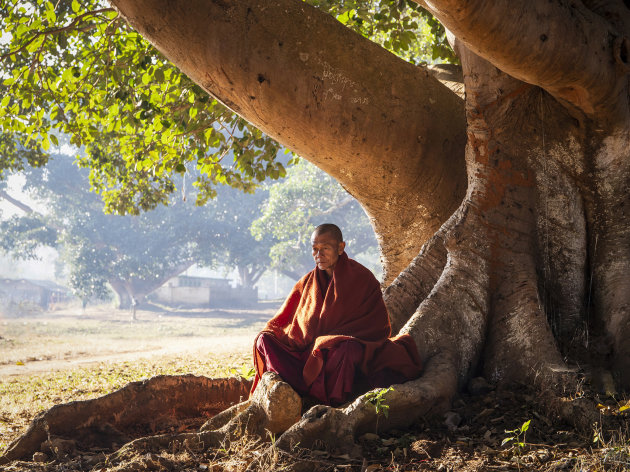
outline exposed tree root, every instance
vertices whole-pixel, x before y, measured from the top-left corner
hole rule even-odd
[[[198,432],[162,435],[139,438],[127,444],[109,457],[110,462],[119,463],[137,455],[138,452],[158,452],[162,450],[174,450],[201,451],[222,446],[244,435],[265,438],[269,435],[273,436],[283,432],[298,421],[301,415],[302,403],[300,396],[274,372],[266,372],[262,377],[252,397],[248,400],[228,408],[204,424]]]
[[[93,448],[114,449],[134,438],[161,431],[175,430],[180,431],[184,428],[197,429],[204,418],[208,418],[247,397],[252,382],[236,378],[212,379],[190,375],[178,376],[158,376],[145,381],[134,382],[117,391],[99,398],[57,405],[37,416],[24,434],[10,445],[0,460],[0,464],[19,459],[30,459],[35,452],[52,448],[46,442],[60,438],[75,440],[77,450]]]
[[[389,408],[388,417],[384,416],[380,410],[377,414],[376,404],[371,401],[368,395],[363,395],[344,407],[337,408],[321,405],[316,405],[303,415],[301,419],[285,432],[277,441],[277,446],[285,450],[290,450],[298,444],[302,447],[310,447],[314,445],[324,445],[332,453],[359,456],[360,450],[354,439],[362,433],[407,426],[423,415],[430,413],[435,414],[446,411],[456,390],[456,372],[452,367],[454,362],[446,356],[436,356],[427,363],[425,372],[421,378],[402,384],[394,385],[392,390],[384,394],[383,400]]]

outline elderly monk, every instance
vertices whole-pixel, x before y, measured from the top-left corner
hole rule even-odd
[[[312,252],[317,267],[297,282],[283,305],[258,336],[254,345],[254,359],[256,375],[252,389],[253,393],[262,374],[267,371],[276,372],[301,395],[311,397],[323,404],[336,406],[342,404],[353,394],[361,393],[371,388],[383,387],[418,377],[422,368],[414,341],[408,334],[391,338],[391,326],[378,281],[369,270],[346,255],[341,230],[334,224],[324,224],[317,227],[311,236]]]

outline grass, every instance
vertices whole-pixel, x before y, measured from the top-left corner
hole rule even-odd
[[[98,397],[120,388],[128,383],[163,374],[192,374],[213,377],[224,377],[247,371],[251,364],[251,344],[255,335],[272,315],[276,307],[263,305],[255,310],[224,310],[138,311],[138,321],[130,321],[129,312],[105,307],[94,307],[84,311],[71,307],[51,313],[39,313],[13,318],[0,318],[0,441],[0,452],[25,429],[36,414],[56,404]],[[95,359],[90,365],[70,367],[71,362]],[[98,362],[99,356],[106,356],[106,361]],[[229,340],[238,339],[239,343],[231,345]]]
[[[224,311],[138,312],[139,320],[131,323],[128,312],[99,308],[83,312],[62,311],[19,318],[0,318],[0,373],[5,369],[19,369],[51,363],[55,370],[0,376],[0,452],[19,435],[38,413],[60,403],[93,398],[109,393],[129,383],[162,374],[191,374],[219,377],[246,373],[251,365],[251,341],[275,308],[249,311]],[[450,432],[441,417],[414,430],[386,433],[369,443],[363,444],[366,457],[363,462],[335,456],[324,451],[279,451],[267,442],[244,436],[220,448],[204,451],[163,451],[158,454],[142,454],[132,460],[137,470],[153,470],[162,466],[174,470],[244,470],[255,464],[254,470],[282,470],[295,461],[311,462],[324,470],[408,471],[413,470],[518,470],[615,471],[630,470],[630,432],[628,428],[611,430],[596,425],[596,437],[579,440],[575,432],[558,430],[558,426],[547,425],[536,417],[537,407],[528,393],[518,394],[506,405],[500,402],[501,396],[468,397],[462,409],[462,422],[470,425],[470,430]],[[531,430],[538,434],[523,440],[524,448],[518,454],[512,449],[498,446],[504,430],[519,426],[527,418],[533,418]],[[626,398],[607,406],[597,405],[602,414],[625,420],[630,410],[630,402]],[[103,362],[68,368],[66,358],[79,358],[112,353],[116,355]],[[29,470],[73,470],[70,464],[58,464],[55,468],[28,462]],[[492,445],[484,434],[484,424],[488,430],[497,427],[496,444]],[[230,346],[227,341],[239,336],[244,340],[242,344]],[[173,346],[171,353],[151,349]],[[482,418],[479,412],[491,407],[492,412]],[[431,448],[439,452],[423,453]],[[37,358],[50,359],[42,363]],[[26,365],[15,366],[18,361]]]
[[[105,307],[96,307],[83,312],[79,309],[68,309],[24,317],[0,319],[0,365],[76,357],[88,353],[92,355],[158,349],[163,345],[177,340],[186,343],[229,335],[230,337],[250,335],[260,330],[273,311],[273,307],[267,308],[249,311],[237,310],[193,310],[172,312],[166,311],[138,311],[138,320],[131,322],[129,312]]]

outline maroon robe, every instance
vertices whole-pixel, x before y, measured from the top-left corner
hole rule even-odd
[[[298,281],[282,307],[257,338],[254,347],[254,360],[256,372],[252,393],[260,377],[267,369],[276,372],[300,394],[311,396],[325,404],[339,404],[344,402],[353,391],[401,382],[418,376],[421,371],[421,364],[414,341],[408,334],[391,338],[391,327],[378,282],[369,270],[343,253],[335,266],[332,278],[328,280],[326,273],[316,268]]]

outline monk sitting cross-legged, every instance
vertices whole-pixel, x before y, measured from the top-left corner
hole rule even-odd
[[[253,393],[262,374],[267,371],[276,372],[301,395],[311,397],[323,404],[337,406],[347,401],[351,394],[358,394],[372,388],[383,387],[418,377],[421,370],[420,361],[414,341],[408,334],[391,338],[391,326],[378,281],[369,270],[346,255],[341,230],[334,224],[325,224],[317,227],[312,235],[311,240],[316,267],[296,284],[278,313],[268,323],[256,339],[254,347],[254,359],[256,375],[252,389]]]

